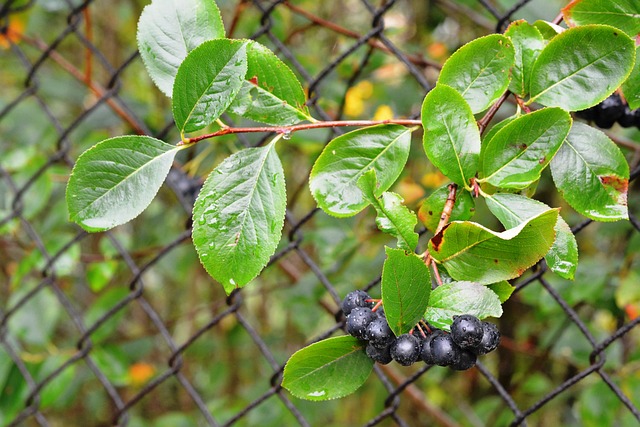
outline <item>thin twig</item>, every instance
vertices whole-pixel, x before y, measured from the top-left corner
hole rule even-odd
[[[492,105],[484,116],[477,123],[481,135],[485,130],[488,125],[504,102],[505,102],[511,93],[509,90],[506,90],[498,100]]]
[[[99,98],[105,97],[107,90],[100,85],[92,81],[87,82],[86,75],[56,51],[52,50],[48,54],[50,58],[66,71],[83,84]],[[117,101],[111,98],[106,98],[105,102],[113,111],[117,115],[131,126],[134,131],[139,135],[146,135],[145,131],[129,113],[125,109],[121,107]],[[22,35],[22,39],[43,52],[47,50],[47,45],[42,41],[38,39],[33,39]]]
[[[93,34],[92,25],[91,14],[89,10],[89,4],[87,4],[87,7],[83,9],[83,14],[85,25],[85,36],[88,43],[85,49],[85,83],[90,87],[92,83],[92,71],[93,53],[91,47],[93,43]]]
[[[384,124],[394,124],[406,126],[422,126],[421,120],[397,119],[390,120],[379,120],[381,121],[367,120],[339,121],[321,121],[305,124],[286,126],[273,126],[251,127],[225,127],[215,132],[191,138],[187,138],[177,145],[184,145],[196,143],[203,140],[230,134],[249,133],[272,132],[288,135],[294,132],[304,130],[324,128],[356,126],[357,127],[365,127]]]
[[[293,12],[304,17],[315,24],[333,31],[339,34],[355,39],[360,39],[362,35],[317,16],[299,7],[292,4],[288,1],[286,1],[282,4]],[[407,54],[406,57],[412,64],[423,67],[432,67],[437,69],[441,69],[442,65],[435,61],[433,61],[417,55]],[[378,40],[376,39],[370,39],[366,42],[371,46],[388,54],[393,54],[390,49]]]

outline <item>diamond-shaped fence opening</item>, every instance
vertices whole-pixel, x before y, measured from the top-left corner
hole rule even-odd
[[[346,220],[333,219],[316,209],[305,184],[314,158],[339,129],[296,134],[282,150],[288,190],[288,206],[283,240],[264,273],[250,286],[228,296],[203,270],[191,245],[190,213],[204,176],[229,153],[261,142],[261,136],[236,136],[198,147],[178,158],[155,202],[137,219],[106,233],[88,234],[67,221],[65,185],[77,155],[100,140],[120,134],[147,134],[169,142],[178,140],[167,99],[151,84],[136,50],[135,28],[143,3],[119,1],[6,1],[0,6],[0,239],[0,425],[129,425],[133,426],[224,425],[433,425],[450,426],[519,425],[637,425],[640,415],[637,291],[640,237],[636,195],[640,145],[619,136],[632,168],[629,222],[598,225],[566,210],[581,249],[581,266],[575,282],[560,281],[540,263],[516,282],[516,291],[498,324],[504,337],[500,349],[467,372],[459,373],[440,368],[380,366],[359,392],[338,401],[311,403],[294,398],[280,386],[284,363],[294,351],[315,340],[342,334],[343,319],[337,304],[347,292],[360,287],[378,295],[384,238],[373,227],[368,213]],[[442,0],[425,2],[349,0],[341,2],[232,0],[219,2],[229,36],[254,38],[271,48],[296,71],[308,92],[310,108],[319,119],[336,120],[385,114],[416,118],[423,95],[433,86],[442,60],[462,44],[480,35],[503,30],[512,19],[553,19],[565,2],[546,0]],[[397,190],[413,205],[442,181],[417,149]],[[547,194],[543,177],[542,196],[559,203],[553,194]]]

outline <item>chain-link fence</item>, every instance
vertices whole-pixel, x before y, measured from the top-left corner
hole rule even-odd
[[[227,298],[199,265],[190,241],[190,213],[203,176],[229,152],[262,142],[242,135],[199,147],[178,159],[157,199],[141,217],[112,231],[91,235],[68,223],[63,191],[74,161],[83,150],[106,137],[126,133],[148,134],[169,141],[177,141],[167,102],[150,83],[135,49],[135,25],[144,3],[135,1],[9,0],[0,5],[0,142],[0,425],[371,425],[636,425],[640,419],[640,355],[638,351],[637,278],[640,221],[634,216],[640,146],[632,141],[636,133],[616,137],[631,162],[630,222],[596,224],[564,209],[580,243],[582,262],[575,284],[559,280],[540,263],[515,283],[516,290],[499,323],[503,336],[501,348],[465,374],[439,368],[380,366],[360,392],[339,401],[312,403],[292,398],[280,385],[286,358],[307,343],[343,332],[339,301],[350,289],[363,288],[378,296],[383,237],[371,228],[373,219],[365,214],[351,220],[331,219],[314,207],[305,185],[313,158],[340,129],[295,135],[283,154],[289,199],[283,241],[260,279]],[[331,120],[380,112],[373,103],[382,102],[398,116],[417,117],[422,96],[433,86],[441,60],[461,44],[480,35],[503,30],[512,18],[554,19],[563,2],[538,0],[340,1],[219,1],[230,37],[252,37],[269,46],[294,69],[308,89],[310,109],[317,118]],[[400,189],[409,205],[439,178],[422,160],[412,160]],[[540,196],[551,204],[558,202],[542,183]]]

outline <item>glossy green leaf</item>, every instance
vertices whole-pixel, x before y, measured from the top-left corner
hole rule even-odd
[[[533,25],[539,31],[543,37],[545,41],[549,41],[559,34],[565,31],[565,28],[551,22],[543,20],[536,20]]]
[[[140,55],[147,70],[153,81],[162,92],[171,98],[174,80],[180,65],[188,53],[206,41],[225,37],[225,32],[220,13],[215,2],[211,0],[154,0],[142,10],[138,24],[137,39]]]
[[[283,169],[276,152],[275,141],[263,147],[245,149],[230,156],[211,172],[197,198],[193,212],[193,242],[202,263],[209,274],[222,284],[227,294],[237,288],[245,285],[259,274],[269,260],[279,243],[284,222],[286,203],[286,194]]]
[[[491,211],[506,228],[512,228],[534,216],[551,209],[543,203],[517,194],[510,194],[498,193],[486,198],[487,206]],[[550,250],[545,256],[548,266],[556,273],[565,279],[573,279],[578,261],[578,249],[576,240],[568,225],[560,215],[555,225],[556,237]]]
[[[575,122],[566,140],[551,163],[551,170],[554,182],[563,198],[578,212],[590,218],[600,221],[613,221],[628,218],[627,203],[627,197],[629,173],[629,167],[621,151],[604,133],[585,124]]]
[[[136,217],[150,204],[170,170],[173,160],[179,148],[147,136],[121,136],[102,141],[82,154],[78,159],[71,174],[67,187],[66,197],[70,220],[76,222],[86,230],[92,232],[106,230],[127,222]]]
[[[246,80],[242,83],[242,87],[231,105],[229,111],[255,121],[277,126],[291,125],[310,118],[305,104],[306,98],[303,88],[294,73],[270,50],[256,42],[250,42],[247,49],[247,65]]]
[[[323,340],[310,345],[293,354],[285,366],[283,376],[282,386],[288,390],[295,396],[302,399],[317,401],[339,398],[352,393],[360,387],[366,381],[372,370],[374,362],[366,354],[364,350],[366,343],[350,336],[339,336]]]
[[[597,104],[613,93],[627,78],[634,64],[635,56],[635,43],[625,34],[613,27],[600,25],[589,25],[568,29],[551,40],[539,55],[533,67],[530,85],[530,102],[536,102],[546,106],[560,107],[570,111],[582,110]]]
[[[542,171],[549,163],[559,149],[570,130],[572,121],[569,113],[559,108],[546,108],[518,117],[496,132],[492,139],[482,146],[482,177],[481,182],[487,182],[497,187],[522,189],[539,179]]]
[[[497,295],[499,299],[501,304],[507,301],[513,293],[516,287],[512,285],[506,281],[502,281],[492,284],[486,286]]]
[[[484,111],[500,97],[508,87],[510,78],[510,69],[513,65],[515,52],[511,41],[505,36],[494,34],[473,40],[460,48],[445,62],[438,79],[438,83],[445,84],[457,90],[469,104],[474,114]]]
[[[515,50],[515,60],[514,65],[511,69],[511,74],[512,78],[508,88],[523,99],[528,93],[530,79],[533,65],[539,54],[545,46],[544,38],[538,29],[524,20],[511,22],[504,35],[510,38]]]
[[[606,24],[621,29],[633,38],[640,34],[640,3],[636,0],[574,0],[562,9],[564,21],[570,26],[593,24]]]
[[[215,121],[229,107],[240,90],[245,79],[247,68],[247,41],[237,40],[219,39],[205,42],[188,54],[178,70],[173,87],[173,115],[177,126],[182,134],[200,130]]]
[[[640,108],[640,48],[636,48],[636,59],[634,67],[628,79],[624,82],[622,86],[622,90],[630,108],[630,109],[634,110]]]
[[[418,234],[414,231],[417,223],[417,216],[403,204],[403,200],[398,194],[390,192],[384,192],[378,198],[375,194],[377,189],[377,179],[375,170],[371,169],[360,177],[357,183],[359,188],[361,189],[366,200],[373,205],[377,212],[376,224],[380,230],[393,236],[398,239],[398,248],[414,252],[418,243]]]
[[[366,172],[372,169],[376,171],[378,185],[375,195],[379,196],[393,184],[401,173],[408,158],[412,129],[396,125],[380,125],[356,130],[333,139],[325,148],[313,166],[310,177],[310,186],[311,192],[319,207],[329,214],[338,217],[345,217],[354,215],[366,207],[368,202],[357,184],[359,178]]]
[[[467,103],[457,91],[450,87],[439,84],[427,94],[422,105],[422,121],[424,130],[423,145],[428,158],[441,172],[458,185],[469,188],[469,180],[477,173],[480,149],[480,134],[473,114]]]
[[[557,221],[558,209],[551,209],[533,217],[518,226],[500,233],[495,232],[473,222],[452,222],[430,240],[428,250],[434,260],[443,265],[453,279],[478,282],[484,284],[489,284],[518,277],[543,257],[551,247],[555,238],[554,227]]]
[[[424,201],[419,210],[418,217],[428,230],[434,233],[438,226],[443,209],[449,194],[448,185],[444,185],[435,191]],[[456,198],[453,210],[450,216],[449,221],[461,220],[462,221],[470,219],[475,214],[475,203],[470,193],[466,191],[457,191]]]
[[[421,318],[428,304],[431,290],[431,280],[429,270],[423,260],[413,252],[407,252],[401,249],[386,248],[387,258],[383,266],[381,290],[383,304],[388,324],[396,336],[409,332]]]
[[[431,292],[427,310],[424,315],[426,321],[438,328],[449,331],[452,323],[454,315],[471,314],[481,319],[488,317],[500,317],[502,314],[502,307],[498,297],[490,288],[477,283],[461,281],[463,282],[453,282],[439,286]]]

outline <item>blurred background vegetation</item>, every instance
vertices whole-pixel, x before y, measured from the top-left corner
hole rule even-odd
[[[152,306],[175,343],[182,345],[197,333],[205,332],[184,350],[182,370],[216,420],[222,423],[243,412],[236,425],[284,426],[297,424],[290,409],[274,395],[245,413],[246,406],[270,390],[275,370],[246,327],[255,329],[279,366],[295,351],[334,326],[338,309],[300,252],[288,252],[241,293],[240,316],[232,313],[208,325],[228,307],[223,289],[204,272],[188,237],[166,251],[188,228],[190,215],[175,192],[166,185],[141,217],[108,233],[85,235],[69,221],[64,196],[70,169],[78,155],[99,141],[112,136],[142,132],[176,143],[180,136],[172,126],[169,100],[154,87],[135,51],[136,22],[147,1],[16,0],[0,5],[0,82],[0,316],[0,425],[8,425],[23,412],[31,389],[29,376],[37,383],[66,364],[39,392],[38,409],[51,426],[109,426],[116,411],[113,400],[86,361],[90,358],[125,403],[138,398],[127,411],[131,427],[205,425],[205,419],[167,364],[173,352],[144,305]],[[310,91],[314,104],[331,118],[360,119],[416,116],[425,92],[399,57],[365,44],[344,58],[318,82],[314,79],[372,28],[372,15],[362,0],[329,1],[301,0],[279,3],[263,21],[269,2],[218,0],[229,35],[238,39],[261,32],[258,41],[274,49],[296,71]],[[591,344],[550,292],[534,281],[505,304],[505,314],[498,322],[504,337],[499,351],[485,357],[484,363],[523,410],[590,365]],[[575,282],[564,281],[550,273],[544,276],[599,342],[638,316],[640,305],[640,233],[627,221],[590,225],[579,232],[580,264]],[[384,14],[385,36],[411,59],[428,82],[437,79],[438,66],[463,43],[495,31],[497,21],[481,2],[503,12],[520,2],[515,0],[400,0]],[[401,397],[397,414],[414,425],[507,426],[515,417],[493,387],[476,369],[461,373],[435,367],[414,380]],[[364,287],[379,277],[388,238],[377,231],[371,210],[349,219],[336,219],[318,211],[299,231],[301,249],[319,266],[341,297],[351,290]],[[529,426],[633,426],[638,422],[600,377],[594,374],[578,382],[528,418]],[[278,147],[287,178],[290,219],[299,220],[315,207],[306,183],[311,165],[333,133],[327,129],[298,133]],[[389,393],[380,379],[374,375],[358,393],[337,401],[314,403],[290,399],[313,426],[346,426],[364,424],[382,412]],[[636,407],[640,406],[640,331],[634,329],[607,348],[605,370]],[[179,154],[180,183],[195,186],[226,156],[260,139],[260,134],[243,137],[223,137]],[[416,211],[424,198],[447,181],[428,162],[416,134],[409,165],[393,190],[401,194]],[[511,19],[553,20],[566,1],[532,0],[514,14]],[[553,192],[546,171],[534,197],[562,210],[563,216],[572,227],[584,221]],[[88,327],[123,300],[127,303],[89,336],[93,347],[78,357],[79,321]],[[633,167],[638,164],[640,147],[638,130],[612,129]],[[384,370],[394,386],[419,369],[392,365]],[[157,257],[133,291],[131,262],[141,266]],[[500,226],[481,204],[474,219],[495,230]],[[630,212],[640,211],[636,182],[629,190]],[[37,417],[26,417],[25,425],[46,425]],[[162,380],[157,387],[139,394],[155,380]],[[26,377],[15,358],[30,372]],[[282,55],[281,42],[292,56]],[[497,119],[510,113],[507,105]],[[379,425],[396,425],[388,418]],[[377,284],[370,294],[380,296]]]

